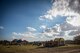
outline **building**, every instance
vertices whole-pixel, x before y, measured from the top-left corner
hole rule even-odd
[[[55,38],[53,42],[53,40],[43,42],[43,46],[45,47],[49,47],[60,46],[64,46],[65,44],[65,42],[63,38]]]

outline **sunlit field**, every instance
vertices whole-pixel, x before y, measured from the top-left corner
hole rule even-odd
[[[75,53],[80,53],[80,45],[68,45],[56,47],[50,47],[52,48],[48,47],[43,47],[32,45],[21,45],[23,46],[15,45],[10,45],[6,46],[0,45],[0,53],[73,53],[77,52]]]
[[[31,50],[37,48],[37,46],[27,45],[21,45],[23,46],[15,45],[10,45],[6,46],[0,45],[0,52],[4,53],[2,52],[7,53],[5,52],[9,53],[8,52],[12,53],[19,52],[26,52]]]

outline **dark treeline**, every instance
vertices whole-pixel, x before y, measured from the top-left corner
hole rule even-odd
[[[5,45],[24,45],[28,44],[28,41],[19,39],[15,39],[11,41],[5,40],[0,40],[0,44]]]
[[[38,41],[30,42],[26,40],[18,39],[13,39],[12,41],[4,40],[0,40],[0,45],[29,45],[27,44],[31,45],[35,45],[40,46],[42,42],[43,41]]]
[[[74,38],[74,43],[76,44],[80,44],[80,35],[79,35],[75,37]]]
[[[4,40],[0,40],[0,44],[5,45],[28,45],[26,44],[38,45],[38,46],[42,44],[46,43],[46,41],[39,41],[29,42],[26,40],[16,39],[11,40],[13,41]],[[80,44],[80,35],[76,36],[75,36],[73,40],[65,40],[65,44]],[[52,43],[50,41],[47,41],[47,43],[50,42],[51,45]],[[53,42],[54,45],[55,42]]]
[[[65,40],[65,43],[68,44],[80,44],[80,35],[76,35],[78,36],[75,36],[73,40]]]

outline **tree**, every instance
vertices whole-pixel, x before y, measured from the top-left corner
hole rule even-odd
[[[22,42],[23,46],[24,45],[28,44],[28,41],[24,40]]]
[[[2,43],[4,45],[9,45],[10,43],[11,42],[7,40],[3,40]]]
[[[11,41],[12,46],[13,45],[17,45],[17,43],[18,39],[15,39]]]
[[[21,43],[23,41],[20,39],[16,41],[18,42],[16,43]]]
[[[79,35],[75,37],[74,38],[74,43],[76,44],[80,44],[80,35]]]

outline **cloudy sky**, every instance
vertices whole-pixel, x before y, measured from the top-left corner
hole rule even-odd
[[[25,40],[23,39],[30,41],[39,41],[50,40],[52,39],[61,37],[67,40],[72,40],[74,36],[78,35],[80,32],[80,10],[79,12],[80,8],[80,0],[1,0],[0,3],[0,40],[5,39],[9,40],[16,39],[21,39]]]

